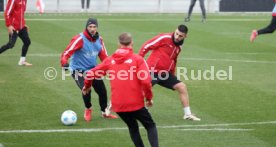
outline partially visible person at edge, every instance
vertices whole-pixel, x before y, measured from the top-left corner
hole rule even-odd
[[[21,54],[21,56],[19,60],[18,65],[23,66],[32,66],[32,64],[27,62],[26,59],[27,54],[31,41],[29,37],[28,31],[29,29],[25,22],[25,14],[27,2],[27,0],[8,0],[4,14],[6,26],[8,30],[9,36],[9,40],[7,44],[3,45],[0,49],[0,54],[1,54],[7,50],[13,48],[16,42],[18,37],[22,40],[23,44]]]
[[[273,33],[276,29],[276,0],[274,0],[275,2],[274,9],[273,7],[272,14],[272,18],[270,24],[266,27],[258,30],[254,29],[251,34],[250,39],[251,42],[255,42],[254,41],[257,37],[258,36],[260,35]]]

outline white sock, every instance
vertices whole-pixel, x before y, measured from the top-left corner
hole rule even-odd
[[[26,57],[20,57],[20,62],[19,60],[20,63],[25,61],[26,59]]]
[[[183,108],[184,110],[184,114],[187,115],[191,115],[191,112],[190,107],[185,107]]]

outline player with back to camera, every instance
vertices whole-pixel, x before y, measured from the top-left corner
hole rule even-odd
[[[119,47],[114,54],[106,59],[100,64],[88,72],[83,89],[83,93],[89,92],[91,84],[95,81],[94,79],[104,76],[108,72],[110,77],[111,93],[111,100],[113,109],[127,125],[128,127],[131,138],[136,147],[144,147],[144,145],[140,134],[139,129],[138,121],[140,121],[147,131],[148,139],[150,143],[151,147],[158,147],[158,137],[156,125],[147,109],[145,107],[145,100],[146,102],[146,106],[150,107],[153,105],[152,96],[153,98],[151,87],[151,79],[149,71],[147,64],[144,59],[140,56],[133,53],[133,43],[132,39],[131,34],[127,33],[122,33],[119,37]],[[122,77],[120,76],[122,72],[127,73]]]

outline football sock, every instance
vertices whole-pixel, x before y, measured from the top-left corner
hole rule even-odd
[[[24,62],[26,59],[26,57],[20,57],[20,59],[19,63]]]
[[[184,110],[184,114],[187,115],[191,115],[191,112],[190,107],[185,107],[183,108]]]

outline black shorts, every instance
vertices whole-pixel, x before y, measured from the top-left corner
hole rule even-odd
[[[174,90],[173,86],[174,87],[177,84],[181,82],[182,81],[178,80],[176,76],[169,72],[165,72],[167,73],[158,73],[160,74],[156,73],[152,74],[153,78],[152,76],[152,85],[153,87],[156,83],[157,84],[166,88]]]

